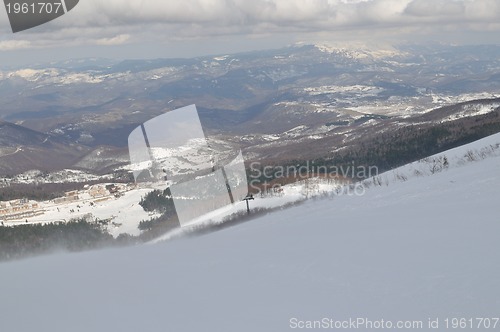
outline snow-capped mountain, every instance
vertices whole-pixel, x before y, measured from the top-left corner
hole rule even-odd
[[[371,45],[351,43],[345,44],[320,43],[313,46],[320,51],[328,54],[332,54],[358,60],[367,59],[375,60],[376,59],[387,59],[399,57],[399,58],[410,57],[409,53],[400,50],[390,45],[383,46],[379,45]]]

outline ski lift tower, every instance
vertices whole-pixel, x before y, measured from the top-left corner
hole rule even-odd
[[[247,214],[250,214],[249,204],[249,200],[254,200],[253,194],[249,193],[251,194],[249,194],[242,200],[246,201],[247,210]]]

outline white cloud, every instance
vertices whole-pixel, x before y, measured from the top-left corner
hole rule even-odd
[[[30,48],[31,44],[30,41],[24,40],[9,40],[5,41],[0,41],[0,51],[7,51]]]
[[[354,34],[360,31],[368,32],[374,35],[381,34],[397,35],[409,32],[432,35],[433,31],[440,32],[445,25],[448,32],[459,34],[465,30],[478,31],[497,31],[500,20],[500,1],[496,0],[252,0],[170,0],[166,1],[138,0],[86,0],[81,2],[70,13],[46,25],[17,34],[12,38],[21,38],[16,42],[4,42],[4,49],[10,49],[62,44],[118,45],[140,41],[161,42],[190,39],[208,39],[214,36],[256,36],[260,35],[314,33],[321,34],[338,31],[348,31]],[[5,16],[1,16],[0,20],[8,27]]]
[[[362,1],[332,0],[192,0],[172,0],[159,2],[132,0],[86,0],[75,11],[74,24],[85,26],[97,26],[147,24],[159,23],[166,24],[207,24],[208,33],[211,25],[231,27],[236,26],[241,28],[256,27],[263,23],[276,25],[284,28],[293,27],[299,24],[321,27],[328,26],[335,27],[339,26],[355,28],[358,24],[366,24],[366,18],[370,22],[403,24],[409,15],[418,23],[419,18],[426,24],[429,18],[436,17],[447,18],[452,21],[460,20],[481,19],[492,21],[500,19],[499,1],[495,0],[368,0]]]
[[[437,17],[441,17],[441,16],[453,18],[463,18],[465,11],[465,1],[435,0],[418,0],[410,2],[404,11],[406,15],[424,18]]]
[[[96,44],[101,45],[120,45],[125,43],[130,39],[130,35],[126,34],[122,34],[117,36],[109,38],[103,38],[96,40]]]

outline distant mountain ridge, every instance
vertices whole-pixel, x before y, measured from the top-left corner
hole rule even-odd
[[[89,148],[66,141],[62,138],[39,132],[33,130],[16,124],[0,121],[0,172],[4,175],[13,175],[21,173],[28,170],[36,169],[44,171],[50,171],[72,166]]]

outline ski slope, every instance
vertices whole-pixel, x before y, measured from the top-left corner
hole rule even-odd
[[[429,331],[428,321],[439,318],[440,331],[445,330],[445,319],[487,317],[500,317],[500,208],[500,157],[497,149],[483,158],[464,162],[464,154],[500,144],[500,135],[495,135],[469,145],[445,152],[450,164],[446,170],[425,174],[414,170],[430,168],[427,162],[414,163],[382,175],[382,184],[368,188],[363,196],[348,195],[312,200],[297,206],[260,217],[252,221],[201,236],[190,236],[146,246],[73,254],[60,254],[15,262],[0,264],[0,331],[250,331],[289,331],[323,319],[344,320],[362,318],[374,321],[423,321],[422,327],[414,330]],[[362,332],[370,329],[358,327]],[[467,328],[462,330],[487,330]],[[397,179],[404,173],[404,180]]]
[[[94,198],[87,194],[79,194],[80,199],[76,201],[61,204],[57,204],[52,201],[46,201],[38,203],[44,214],[23,218],[5,223],[10,226],[25,225],[25,220],[30,224],[43,224],[59,222],[67,222],[81,218],[105,220],[111,220],[107,227],[107,231],[115,237],[125,233],[133,235],[139,235],[140,233],[138,226],[141,221],[151,219],[160,215],[147,212],[139,205],[140,199],[154,188],[139,188],[124,192],[118,199],[111,195],[101,198],[103,201],[97,202],[98,199]]]

